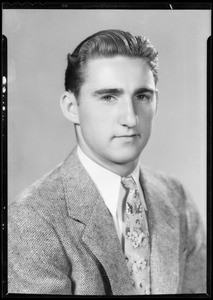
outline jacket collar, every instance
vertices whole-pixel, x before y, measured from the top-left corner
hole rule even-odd
[[[125,260],[119,240],[117,236],[112,217],[97,189],[92,180],[77,157],[76,148],[75,147],[61,168],[69,216],[85,224],[85,228],[83,232],[82,239],[86,246],[94,253],[105,269],[110,282],[113,294],[118,295],[126,295],[135,294],[131,285]],[[169,196],[161,191],[165,189],[160,180],[156,180],[156,176],[144,167],[140,175],[140,180],[146,201],[148,212],[148,222],[150,235],[151,257],[151,285],[153,294],[169,294],[176,293],[178,282],[178,246],[179,242],[178,229],[178,217],[176,212],[170,203]]]

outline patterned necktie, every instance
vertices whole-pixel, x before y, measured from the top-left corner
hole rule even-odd
[[[126,201],[126,209],[125,232],[125,244],[124,248],[127,264],[136,294],[150,294],[150,259],[149,238],[148,229],[145,212],[144,208],[140,200],[139,193],[134,179],[130,176],[131,177],[124,177],[121,181],[128,193]]]

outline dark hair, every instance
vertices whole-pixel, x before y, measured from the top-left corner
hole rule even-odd
[[[129,32],[125,32],[120,30],[104,30],[96,33],[90,36],[81,42],[77,47],[72,54],[68,54],[67,57],[68,65],[65,74],[65,87],[66,91],[71,91],[78,98],[81,86],[84,83],[85,77],[84,67],[88,59],[98,57],[112,57],[118,55],[143,58],[147,63],[149,65],[154,77],[155,83],[156,84],[158,80],[158,52],[153,46],[148,39],[143,36],[132,36]]]

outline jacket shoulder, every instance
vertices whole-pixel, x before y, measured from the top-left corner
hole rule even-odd
[[[170,189],[175,190],[173,189],[178,190],[179,193],[183,186],[179,179],[176,176],[157,170],[154,169],[144,165],[143,166],[142,164],[141,169],[142,176],[146,182],[150,182],[152,185],[162,189],[168,190]]]
[[[63,182],[61,174],[61,168],[62,162],[58,166],[46,174],[26,189],[11,202],[9,206],[9,214],[15,214],[19,211],[23,211],[32,210],[36,211],[46,218],[53,218],[57,211],[61,211],[65,205],[65,199],[63,189]]]
[[[165,201],[170,201],[167,204],[171,205],[180,213],[186,212],[185,208],[189,205],[195,206],[190,193],[188,190],[180,180],[174,175],[168,174],[159,170],[155,170],[147,166],[141,165],[141,174],[143,183],[149,188],[157,193],[162,196]]]
[[[142,178],[142,182],[146,185],[147,189],[150,189],[155,192],[155,195],[159,195],[162,200],[167,205],[174,208],[178,214],[182,222],[186,222],[187,226],[189,232],[194,232],[195,228],[199,227],[203,227],[203,222],[202,220],[196,204],[189,190],[177,177],[173,175],[169,175],[163,172],[154,170],[146,166],[141,166]]]

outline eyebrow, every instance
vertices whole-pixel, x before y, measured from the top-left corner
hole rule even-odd
[[[108,94],[112,94],[118,96],[124,93],[124,90],[123,89],[111,88],[105,88],[107,89],[102,89],[94,91],[93,95],[98,96]],[[136,95],[134,94],[145,93],[149,93],[154,94],[155,90],[152,90],[154,89],[143,87],[145,88],[139,88],[134,90],[133,94]]]
[[[117,96],[122,94],[124,93],[123,89],[111,88],[108,88],[104,89],[97,90],[93,93],[96,97],[98,95],[110,94],[117,95]]]
[[[155,92],[155,90],[150,88],[139,88],[135,90],[134,93],[134,94],[147,93],[154,94]]]

